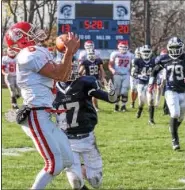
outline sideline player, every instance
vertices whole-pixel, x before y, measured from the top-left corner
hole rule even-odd
[[[185,61],[184,44],[180,39],[176,37],[172,37],[168,42],[167,47],[168,53],[167,55],[162,57],[158,61],[158,63],[152,72],[152,73],[149,84],[149,92],[151,93],[152,90],[154,86],[154,83],[158,73],[163,69],[167,70],[166,71],[166,84],[165,97],[170,113],[170,130],[172,138],[172,148],[175,150],[180,149],[179,138],[178,133],[178,129],[185,116]]]
[[[56,98],[53,104],[56,109],[66,109],[67,112],[58,116],[58,126],[62,128],[68,136],[71,146],[73,153],[74,159],[74,163],[71,168],[67,168],[67,175],[69,182],[73,189],[86,189],[83,178],[84,176],[93,188],[97,188],[101,185],[102,179],[102,159],[96,143],[94,132],[95,125],[97,124],[97,114],[92,104],[92,96],[107,102],[113,103],[117,100],[117,96],[115,92],[113,84],[109,83],[108,89],[109,93],[101,90],[98,84],[98,82],[94,76],[78,76],[78,65],[73,64],[73,72],[71,78],[68,82],[57,82],[57,88],[58,90]],[[85,172],[81,167],[81,157],[83,161],[84,165]],[[66,126],[64,129],[64,124],[66,120]],[[83,177],[82,173],[86,173]]]
[[[94,50],[95,52],[96,58],[99,58],[100,56],[99,52],[95,49],[95,45],[93,41],[91,40],[87,40],[86,42],[85,40],[84,46],[84,50],[80,51],[78,59],[79,64],[80,64],[85,60],[87,59],[87,52],[90,50]]]
[[[162,70],[158,73],[157,77],[156,86],[156,94],[155,101],[155,105],[157,108],[160,102],[160,98],[162,94],[164,86],[164,80],[165,82],[164,75],[165,75],[164,70]],[[167,53],[167,49],[162,49],[159,56],[157,57],[156,58],[156,63],[158,62],[157,60],[166,55]]]
[[[108,67],[113,76],[114,84],[116,91],[118,95],[118,100],[115,105],[115,111],[119,111],[119,104],[120,98],[122,103],[121,110],[121,111],[125,112],[126,110],[126,104],[128,100],[128,93],[130,86],[130,74],[131,60],[135,57],[129,52],[128,51],[128,45],[127,45],[122,41],[118,43],[118,51],[115,51],[111,53]]]
[[[11,101],[12,109],[18,109],[17,100],[21,95],[20,90],[17,84],[16,79],[16,58],[17,52],[12,50],[11,48],[7,48],[7,55],[2,57],[2,73],[4,76],[5,82],[9,90],[11,98]]]
[[[31,138],[41,156],[45,162],[45,166],[38,174],[31,188],[32,189],[44,189],[48,183],[66,167],[72,166],[73,160],[73,156],[67,136],[62,131],[57,128],[55,123],[51,119],[52,105],[54,98],[51,90],[53,86],[53,79],[59,81],[66,81],[70,75],[71,69],[72,58],[80,45],[80,41],[73,33],[69,33],[69,42],[64,42],[66,47],[66,51],[60,64],[55,64],[45,48],[36,44],[43,41],[47,38],[45,32],[37,29],[31,23],[25,22],[18,22],[10,27],[8,31],[6,32],[5,37],[6,42],[9,47],[20,52],[17,56],[17,81],[20,88],[23,99],[23,106],[17,111],[17,120],[22,126],[23,131]]]
[[[98,58],[96,58],[95,51],[92,49],[87,52],[87,59],[86,59],[83,61],[81,63],[79,67],[79,74],[82,76],[84,73],[85,71],[85,75],[95,76],[96,80],[101,83],[101,82],[105,81],[105,72],[103,67],[103,63],[102,59]],[[97,99],[93,97],[92,102],[93,100],[93,106],[94,106],[96,111],[99,111],[98,102],[98,100]]]
[[[133,76],[134,71],[134,67],[133,62],[134,64],[134,59],[137,59],[140,58],[140,47],[139,47],[135,49],[135,53],[134,57],[135,56],[133,60],[132,58],[132,62],[131,69],[130,84],[130,94],[131,104],[131,108],[135,108],[135,102],[137,98],[137,93],[138,95],[137,91],[137,87],[138,79]]]
[[[139,118],[140,118],[142,113],[146,99],[149,107],[149,124],[153,125],[155,124],[154,119],[154,92],[151,94],[148,93],[147,90],[149,79],[151,72],[155,65],[155,58],[152,58],[152,50],[150,46],[148,45],[143,45],[140,50],[141,58],[137,59],[134,60],[134,75],[137,79],[138,77],[138,87],[137,85],[138,91],[138,109],[136,117]]]

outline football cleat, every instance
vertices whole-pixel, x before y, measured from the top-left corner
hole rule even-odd
[[[118,112],[119,110],[119,105],[115,105],[115,107],[114,112]]]
[[[122,112],[126,112],[127,110],[125,105],[124,104],[121,108],[121,110]]]
[[[143,110],[143,108],[139,108],[136,115],[136,118],[140,118]]]
[[[19,109],[19,108],[17,104],[12,104],[12,109]]]
[[[150,120],[149,119],[148,124],[154,126],[155,124],[156,123],[152,120]]]
[[[179,142],[177,140],[173,139],[172,142],[172,146],[173,150],[179,150],[180,148]]]

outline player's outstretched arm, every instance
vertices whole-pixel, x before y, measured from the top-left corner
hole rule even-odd
[[[95,90],[96,89],[92,89],[89,94],[90,95],[98,99],[100,99],[107,102],[111,103],[115,103],[117,100],[117,95],[113,84],[111,80],[108,81],[110,82],[104,81],[104,82],[106,90],[107,91],[104,91],[99,88]]]

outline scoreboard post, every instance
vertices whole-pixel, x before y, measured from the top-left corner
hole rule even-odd
[[[84,49],[84,43],[86,40],[90,40],[94,41],[96,50],[97,48],[103,57],[101,58],[108,58],[110,53],[117,48],[117,44],[119,41],[123,41],[127,44],[129,44],[130,32],[130,0],[118,1],[99,1],[87,2],[83,3],[82,1],[58,1],[57,14],[57,34],[59,35],[65,33],[72,32],[77,33],[81,40],[81,44],[80,49]]]

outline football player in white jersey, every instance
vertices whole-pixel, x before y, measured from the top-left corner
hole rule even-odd
[[[5,35],[5,39],[8,46],[16,51],[20,51],[17,56],[17,81],[20,88],[23,99],[23,106],[17,111],[17,122],[22,125],[23,130],[32,140],[45,162],[45,166],[38,174],[31,188],[32,189],[44,189],[48,183],[66,167],[70,167],[73,162],[73,156],[67,137],[56,125],[51,119],[51,113],[57,110],[52,110],[53,95],[51,91],[53,84],[53,79],[59,81],[67,81],[71,72],[72,57],[80,46],[80,40],[72,33],[68,33],[70,39],[65,43],[66,51],[60,64],[55,64],[52,59],[46,48],[37,45],[37,43],[46,39],[46,34],[41,30],[36,29],[33,25],[27,22],[18,22],[8,29]],[[65,110],[60,110],[61,112]]]
[[[93,50],[95,51],[96,59],[97,58],[101,57],[100,56],[99,52],[96,50],[95,50],[95,46],[93,41],[91,40],[89,40],[85,42],[84,45],[84,50],[82,50],[79,54],[78,61],[80,65],[84,60],[88,59],[87,58],[87,54],[90,49],[90,51]]]
[[[10,92],[11,100],[11,104],[13,109],[18,109],[17,100],[21,95],[20,90],[17,84],[16,79],[16,58],[17,52],[16,52],[10,49],[12,48],[7,48],[7,55],[2,57],[2,73],[4,76],[5,82]]]
[[[119,105],[120,97],[122,102],[121,111],[126,111],[126,104],[128,100],[128,93],[130,85],[130,71],[131,61],[134,57],[132,56],[134,55],[129,52],[128,51],[128,45],[125,45],[122,41],[118,43],[118,51],[115,51],[111,53],[110,58],[109,65],[108,67],[113,76],[114,84],[116,91],[118,95],[118,100],[116,104],[115,105],[115,111],[119,111]]]
[[[138,79],[136,79],[133,75],[134,71],[134,67],[133,63],[134,65],[134,60],[135,59],[141,58],[140,57],[140,47],[139,47],[135,49],[135,52],[134,59],[133,59],[132,60],[131,70],[130,83],[130,94],[131,104],[131,108],[135,108],[135,102],[137,98],[137,93],[138,95],[137,91],[137,87]]]

